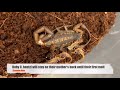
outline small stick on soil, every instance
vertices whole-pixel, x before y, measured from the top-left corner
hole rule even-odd
[[[48,14],[60,20],[63,24],[65,27],[65,21],[58,17],[49,13]],[[67,30],[66,26],[65,29]]]
[[[99,38],[96,38],[92,33],[91,35],[94,39],[99,40]]]
[[[1,26],[0,25],[0,30],[2,27],[5,23],[8,18],[6,18],[3,22]]]
[[[8,18],[9,20],[9,15],[11,14],[8,14],[8,17],[5,19],[0,27],[0,30],[2,28],[5,23]]]
[[[58,19],[64,23],[65,21],[58,17],[49,13],[48,14]]]
[[[32,18],[33,18],[33,19],[37,25],[37,21],[36,21],[35,17],[28,12],[27,13],[26,11],[25,16],[27,15]]]
[[[25,14],[33,18],[34,19],[36,18],[28,12],[25,13]]]
[[[89,44],[92,45],[97,41],[100,39],[97,39],[93,42]]]
[[[5,52],[0,48],[0,50],[3,54]]]

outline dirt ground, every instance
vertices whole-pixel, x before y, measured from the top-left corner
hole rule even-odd
[[[6,67],[7,63],[44,63],[49,60],[51,54],[50,52],[50,48],[44,47],[42,47],[36,44],[33,38],[33,32],[38,28],[41,26],[46,26],[51,29],[51,31],[55,29],[56,27],[63,26],[63,22],[52,16],[50,14],[54,15],[62,19],[66,25],[72,24],[73,25],[80,23],[83,23],[89,30],[92,35],[90,43],[84,48],[84,50],[86,53],[86,54],[92,50],[104,36],[104,35],[108,33],[111,27],[114,23],[115,18],[116,16],[115,12],[0,12],[0,75],[6,76],[7,75],[5,71],[6,71]],[[29,74],[24,75],[22,74],[18,74],[18,76],[29,76]],[[87,38],[86,34],[85,36],[84,34],[84,40],[88,39]],[[76,59],[72,62],[74,62],[78,59]],[[8,75],[9,78],[12,75]],[[16,76],[17,76],[17,74],[13,75]]]

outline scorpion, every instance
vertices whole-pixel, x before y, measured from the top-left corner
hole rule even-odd
[[[33,34],[34,38],[35,41],[37,45],[48,47],[56,46],[54,47],[57,48],[61,51],[62,51],[62,52],[51,59],[47,61],[49,62],[46,62],[52,64],[54,63],[58,63],[66,59],[70,60],[66,63],[70,63],[72,62],[72,58],[71,54],[73,54],[80,55],[82,60],[85,56],[85,52],[84,54],[83,48],[90,42],[91,38],[90,33],[87,27],[82,23],[79,23],[75,25],[66,25],[54,28],[56,29],[52,31],[46,26],[39,27],[39,28],[35,30]],[[84,42],[83,36],[84,34],[84,30],[86,30],[88,32],[89,38],[89,39],[86,44],[82,45],[80,44]],[[83,30],[81,29],[85,29]]]

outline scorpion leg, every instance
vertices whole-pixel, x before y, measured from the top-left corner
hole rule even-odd
[[[65,30],[68,31],[68,28],[74,25],[64,25]]]
[[[74,25],[65,25],[61,27],[57,27],[56,30],[59,32],[61,32],[60,29],[63,28],[66,30],[64,31],[69,31],[68,28]]]
[[[78,48],[72,53],[76,54],[81,55],[83,59],[85,57],[82,45],[81,47]]]
[[[50,47],[51,56],[50,60],[51,59],[56,56],[56,53],[57,49],[55,44],[52,44]]]
[[[78,40],[73,43],[69,46],[68,47],[67,46],[68,50],[72,51],[79,47],[79,44],[83,42],[83,39],[79,39],[81,40]]]
[[[69,61],[70,64],[72,62],[72,58],[67,52],[63,52],[61,53],[57,56],[56,56],[52,59],[47,62],[48,64],[52,64],[62,62],[66,59],[70,60]]]
[[[37,29],[34,33],[34,38],[36,43],[40,45],[44,44],[43,43],[43,41],[47,40],[54,35],[53,34],[50,30],[48,30],[50,29],[45,26],[42,27]],[[45,36],[44,34],[38,35],[41,33],[43,32],[47,32],[49,34]]]
[[[84,24],[80,23],[74,26],[74,30],[76,30],[80,28],[81,27],[87,30],[88,30],[86,26]]]
[[[56,29],[58,32],[62,32],[59,30],[61,29],[57,27]]]
[[[79,28],[84,25],[82,23],[78,23],[80,24],[75,25],[73,29],[75,31],[81,34],[81,38],[83,34],[83,31]]]

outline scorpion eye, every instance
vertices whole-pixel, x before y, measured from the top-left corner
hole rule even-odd
[[[77,49],[75,48],[74,46],[73,50]]]

